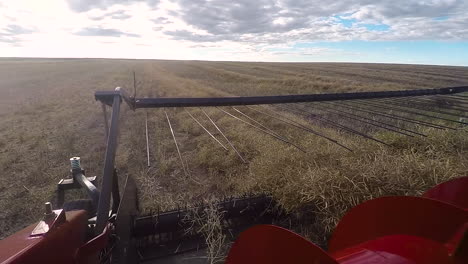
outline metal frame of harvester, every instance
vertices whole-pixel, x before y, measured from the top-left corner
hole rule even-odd
[[[0,242],[0,263],[33,263],[39,256],[45,262],[60,263],[95,263],[99,262],[130,263],[155,259],[164,255],[176,254],[201,247],[203,242],[199,236],[193,235],[188,239],[184,233],[184,220],[188,212],[183,210],[177,210],[146,216],[138,216],[137,187],[131,177],[127,177],[120,194],[115,160],[118,142],[120,108],[124,101],[131,109],[173,107],[206,107],[323,102],[335,102],[376,99],[406,98],[416,109],[437,112],[429,107],[431,103],[430,96],[446,97],[450,100],[468,102],[468,97],[460,94],[468,91],[468,86],[434,89],[425,89],[397,91],[270,96],[202,98],[137,98],[129,95],[119,87],[112,91],[95,92],[95,98],[102,103],[107,139],[101,188],[95,186],[96,177],[87,177],[77,157],[72,160],[71,178],[61,180],[58,185],[58,207],[67,209],[52,210],[51,204],[47,203],[44,219],[37,225],[33,225]],[[394,230],[420,236],[416,238],[400,237],[369,245],[364,243],[391,233],[391,228],[386,228],[386,233],[375,227],[376,232],[358,236],[350,227],[362,220],[361,216],[346,216],[331,239],[331,257],[310,243],[288,231],[270,226],[260,226],[242,233],[228,256],[228,263],[283,263],[289,259],[297,263],[329,263],[368,263],[365,257],[377,259],[377,255],[382,256],[386,246],[394,248],[386,255],[387,261],[374,263],[429,263],[424,256],[433,254],[423,250],[416,253],[401,248],[395,249],[395,244],[414,243],[438,252],[434,263],[461,263],[466,260],[467,201],[465,193],[468,185],[466,179],[448,188],[452,194],[457,193],[456,198],[436,191],[430,191],[426,198],[393,198],[379,201],[377,206],[369,202],[351,212],[363,210],[369,225],[376,225],[371,221],[383,221],[395,226]],[[271,223],[273,216],[265,211],[272,206],[273,200],[265,195],[220,202],[218,206],[223,213],[224,219],[240,231],[251,223]],[[408,227],[393,218],[393,223],[385,220],[385,215],[399,208],[409,212],[416,208],[424,208],[433,217],[442,212],[450,218],[446,221],[428,221],[450,234],[437,236],[428,231],[410,233],[411,228],[417,229],[417,222],[425,217],[420,211],[414,213],[416,222],[408,222]],[[80,188],[86,189],[90,199],[80,203],[64,203],[66,190]],[[452,253],[444,255],[440,246],[426,240],[449,244]],[[63,247],[61,251],[51,255],[47,249],[51,247]],[[400,107],[402,101],[389,101],[385,107],[392,109],[392,103]],[[166,240],[176,241],[174,246],[161,242]],[[379,220],[372,214],[372,210],[378,210]],[[466,120],[449,120],[466,125]],[[106,107],[111,107],[110,123]],[[385,115],[379,111],[360,110]],[[146,244],[156,244],[156,247],[146,247]],[[467,108],[458,107],[463,113]],[[290,241],[280,244],[281,239]],[[412,112],[406,105],[406,112]],[[433,202],[434,198],[443,202]],[[353,259],[352,254],[360,257]],[[393,114],[384,114],[394,118]],[[191,241],[184,245],[184,240]],[[75,211],[70,209],[87,209]],[[447,223],[453,227],[447,228]],[[432,123],[420,122],[427,125]],[[453,238],[454,233],[459,237]],[[452,208],[444,203],[451,204]],[[422,114],[427,117],[434,116]],[[437,128],[444,127],[432,125]]]

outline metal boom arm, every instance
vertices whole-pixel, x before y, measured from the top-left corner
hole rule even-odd
[[[441,95],[454,94],[464,92],[468,92],[468,86],[460,86],[458,87],[452,87],[432,89],[422,89],[395,91],[364,92],[344,93],[313,94],[293,95],[265,96],[235,97],[216,97],[194,98],[135,98],[129,97],[121,90],[117,92],[96,92],[95,98],[108,105],[112,105],[112,96],[119,93],[132,109],[145,108],[176,107],[222,106],[250,105],[267,104],[297,103],[302,102],[315,102],[334,101],[364,99],[402,97],[432,95]]]

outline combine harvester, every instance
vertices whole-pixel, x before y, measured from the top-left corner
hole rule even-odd
[[[186,232],[192,223],[187,220],[191,213],[205,210],[203,206],[144,215],[139,211],[136,185],[130,175],[120,189],[115,162],[118,139],[119,115],[122,101],[132,109],[171,107],[207,107],[230,106],[240,114],[243,113],[233,106],[248,105],[273,104],[296,113],[301,113],[309,119],[318,119],[341,130],[381,142],[373,137],[331,120],[330,116],[307,112],[302,108],[293,108],[291,104],[324,102],[341,107],[322,110],[332,111],[341,118],[345,117],[409,136],[414,136],[420,133],[398,123],[409,123],[441,129],[459,129],[429,120],[437,120],[465,126],[468,86],[434,89],[399,91],[248,97],[200,98],[142,98],[130,97],[120,88],[110,92],[96,92],[95,98],[103,104],[107,140],[101,188],[95,186],[96,177],[87,177],[78,158],[71,158],[71,177],[60,181],[58,185],[58,201],[53,209],[51,203],[46,203],[44,216],[42,220],[0,241],[0,263],[28,264],[33,263],[192,263],[196,261],[183,261],[191,252],[204,246],[203,235]],[[421,197],[383,197],[365,202],[349,211],[338,225],[329,242],[327,252],[296,234],[272,224],[279,216],[273,208],[274,201],[268,196],[247,197],[222,201],[217,205],[225,227],[235,241],[227,257],[227,264],[257,263],[378,264],[468,264],[468,177],[462,177],[441,184],[428,191]],[[90,195],[88,200],[65,202],[65,191],[82,188]],[[357,114],[359,112],[399,121],[395,125]],[[274,115],[270,116],[312,133],[315,131]],[[106,106],[112,107],[112,112],[108,126]],[[339,142],[320,134],[315,133],[335,143]],[[410,118],[408,114],[419,116],[425,119]],[[252,123],[226,112],[230,115],[244,122]]]

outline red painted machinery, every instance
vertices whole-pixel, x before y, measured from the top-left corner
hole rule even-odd
[[[95,97],[103,105],[107,145],[105,153],[102,181],[99,189],[94,185],[96,178],[86,176],[78,158],[71,158],[71,177],[59,181],[56,210],[47,202],[42,220],[0,241],[0,264],[69,263],[183,263],[179,260],[160,260],[165,256],[172,256],[204,247],[204,237],[200,234],[190,234],[186,232],[193,225],[187,219],[191,212],[204,212],[203,206],[194,207],[189,210],[176,209],[155,214],[143,215],[139,212],[136,185],[129,175],[120,187],[115,163],[121,102],[125,102],[133,110],[141,108],[227,106],[376,99],[387,98],[438,96],[427,100],[440,104],[441,96],[445,95],[450,109],[461,109],[456,102],[467,100],[468,96],[450,97],[454,94],[468,92],[468,86],[447,88],[401,91],[249,97],[199,98],[142,98],[130,97],[120,88],[110,92],[96,92]],[[283,228],[271,225],[257,225],[241,233],[231,248],[227,260],[230,264],[253,263],[380,264],[468,264],[468,176],[441,184],[428,191],[421,197],[384,197],[365,202],[349,211],[340,222],[331,238],[326,252],[305,239]],[[271,208],[272,200],[268,195],[225,200],[216,205],[220,213],[221,221],[233,240],[237,234],[253,224],[271,224],[276,216]],[[89,199],[65,202],[65,191],[72,189],[85,189]],[[377,112],[382,116],[442,129],[448,127]],[[321,136],[308,128],[283,120],[289,124]],[[442,118],[458,125],[467,125],[465,121]],[[106,106],[113,107],[109,125]],[[371,137],[347,128],[351,132],[376,140]],[[317,114],[308,114],[308,118],[318,118]],[[193,260],[184,263],[205,263]],[[424,114],[425,119],[436,116]],[[340,130],[347,127],[339,125]],[[334,143],[338,142],[326,137]]]
[[[350,210],[339,223],[328,245],[329,251],[324,251],[306,239],[288,230],[272,225],[257,225],[243,232],[232,246],[227,259],[227,264],[254,263],[258,264],[267,263],[368,264],[455,264],[468,263],[468,197],[466,193],[468,186],[468,177],[462,177],[441,184],[428,191],[421,197],[383,197],[368,201]],[[102,254],[111,243],[109,239],[111,231],[107,228],[98,236],[86,242],[86,236],[88,219],[85,210],[66,212],[62,210],[49,211],[39,224],[32,225],[0,242],[0,263],[98,263],[102,261]],[[115,253],[109,250],[108,254]]]
[[[265,263],[273,263],[362,264],[457,264],[468,263],[468,176],[443,183],[426,192],[422,197],[383,197],[365,202],[351,209],[343,218],[335,230],[328,244],[328,252],[324,251],[306,239],[292,232],[282,228],[270,225],[260,225],[243,232],[231,248],[227,261],[229,264],[252,263],[260,264]]]

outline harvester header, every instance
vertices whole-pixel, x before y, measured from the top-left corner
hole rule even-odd
[[[232,148],[243,162],[248,162],[223,133],[222,128],[204,109],[208,107],[217,108],[220,112],[300,151],[307,151],[256,120],[249,113],[255,113],[325,139],[347,151],[354,151],[340,141],[288,117],[283,113],[294,114],[308,121],[386,145],[386,142],[368,133],[357,130],[352,124],[360,124],[410,137],[428,136],[413,127],[420,126],[443,130],[458,130],[467,125],[468,86],[397,91],[239,97],[189,98],[140,98],[132,96],[119,87],[112,91],[95,92],[95,97],[102,105],[106,136],[103,173],[98,177],[89,175],[79,157],[70,158],[70,176],[58,182],[57,201],[46,203],[43,217],[40,221],[0,241],[0,263],[108,263],[168,263],[172,261],[183,261],[179,257],[199,251],[206,246],[203,235],[186,231],[194,224],[190,220],[191,216],[205,212],[208,205],[202,204],[188,208],[175,208],[169,211],[144,213],[139,207],[137,185],[131,175],[119,180],[116,159],[122,101],[135,112],[142,108],[199,107],[206,117],[229,144],[224,145],[187,110],[188,115],[227,151]],[[382,197],[365,202],[350,210],[339,223],[332,236],[325,251],[304,238],[280,226],[281,219],[287,215],[269,194],[226,198],[215,203],[223,228],[233,242],[227,258],[228,264],[261,263],[422,264],[468,264],[468,177],[463,177],[440,184],[419,197]],[[89,199],[67,201],[66,192],[75,189],[84,189]],[[165,114],[176,146],[178,146],[169,115]],[[148,128],[146,124],[147,153],[149,158]],[[340,123],[345,119],[350,120],[351,125]],[[111,108],[110,119],[107,112]]]

